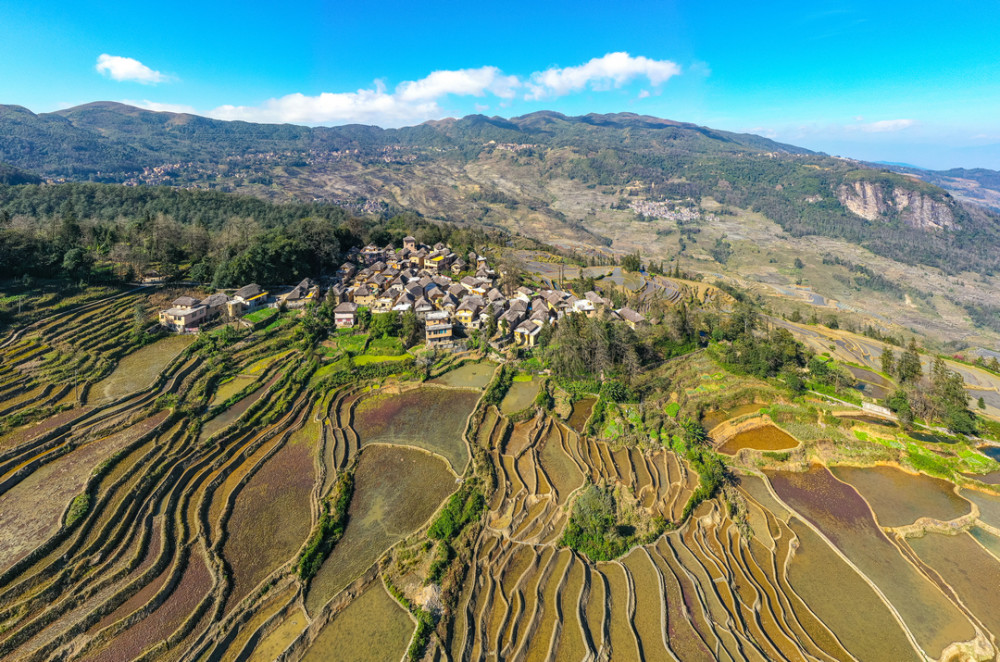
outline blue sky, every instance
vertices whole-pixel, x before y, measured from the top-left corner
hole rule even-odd
[[[834,154],[936,167],[1000,167],[1000,4],[994,0],[847,2],[558,2],[307,2],[271,4],[248,2],[94,3],[0,2],[0,101],[44,112],[96,100],[125,101],[155,109],[182,110],[226,119],[330,125],[352,122],[394,126],[477,112],[506,117],[548,108],[569,114],[628,111],[762,135]]]

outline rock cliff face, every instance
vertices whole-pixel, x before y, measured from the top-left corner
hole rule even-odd
[[[949,204],[918,191],[897,186],[891,188],[879,183],[868,181],[856,181],[851,184],[842,184],[837,191],[838,200],[851,212],[870,221],[885,220],[889,214],[897,213],[903,222],[912,227],[927,230],[938,230],[954,227],[955,223],[954,215]]]

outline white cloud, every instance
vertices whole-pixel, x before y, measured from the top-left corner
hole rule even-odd
[[[906,129],[914,126],[918,123],[912,119],[895,119],[893,120],[882,120],[860,125],[856,127],[862,131],[872,133],[894,132]]]
[[[161,112],[181,113],[192,114],[197,114],[198,111],[192,106],[181,104],[161,103],[148,100],[140,100],[142,101],[123,99],[121,103],[152,111]]]
[[[766,127],[759,126],[746,129],[746,133],[758,135],[771,139],[775,139],[777,137],[777,133],[773,129]]]
[[[150,68],[133,58],[102,54],[97,58],[96,71],[117,81],[130,81],[145,84],[155,84],[170,81],[170,77]]]
[[[357,123],[393,127],[403,126],[442,117],[446,114],[438,102],[449,95],[483,97],[487,94],[504,99],[512,98],[522,82],[515,76],[504,75],[498,67],[485,66],[477,69],[443,70],[436,71],[417,81],[403,81],[390,93],[381,80],[374,81],[372,88],[342,93],[323,93],[313,97],[298,93],[269,100],[258,106],[221,106],[207,113],[211,117],[230,120],[235,119],[259,122],[316,124]]]
[[[650,92],[646,89],[642,89],[639,93],[637,98],[640,99],[644,99],[650,96]]]
[[[642,56],[634,57],[625,52],[608,53],[600,58],[595,58],[582,65],[562,68],[555,67],[532,74],[527,85],[530,92],[524,96],[529,100],[535,100],[564,95],[585,89],[589,85],[593,90],[601,91],[616,87],[620,87],[638,77],[646,77],[653,86],[658,86],[682,72],[680,66],[673,62],[665,60],[655,60]]]
[[[442,70],[433,72],[421,80],[405,82],[397,87],[396,93],[403,102],[432,100],[448,94],[481,97],[487,92],[502,98],[510,98],[514,96],[516,88],[520,86],[520,80],[515,76],[504,76],[498,67],[487,66],[476,69]]]
[[[267,101],[259,106],[241,106],[223,105],[211,111],[207,115],[220,119],[253,121],[258,122],[318,124],[333,123],[351,123],[374,124],[382,126],[400,126],[416,123],[441,116],[442,112],[436,101],[404,102],[394,94],[386,93],[380,86],[375,89],[364,89],[348,93],[323,93],[317,96],[308,96],[298,93]]]
[[[488,100],[498,108],[505,108],[525,90],[525,99],[540,99],[568,94],[589,87],[594,90],[605,90],[620,87],[642,76],[655,88],[643,90],[639,98],[660,94],[659,86],[670,78],[680,73],[680,67],[672,62],[632,56],[627,53],[611,53],[578,66],[534,72],[526,78],[506,74],[496,66],[435,71],[418,80],[401,82],[392,90],[381,80],[374,81],[371,86],[351,92],[326,92],[313,96],[297,93],[270,99],[256,105],[223,105],[202,114],[219,119],[275,123],[296,123],[312,125],[355,123],[393,127],[410,125],[455,114],[443,106],[449,97],[474,97],[483,100],[474,104],[478,113],[489,108]],[[171,110],[170,105],[145,101],[137,105],[154,110]],[[192,112],[190,108],[182,105],[176,112]]]

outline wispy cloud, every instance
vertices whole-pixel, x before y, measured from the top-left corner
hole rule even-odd
[[[747,133],[758,135],[771,139],[777,138],[777,132],[773,129],[766,127],[760,126],[749,128],[744,131]]]
[[[155,84],[169,81],[173,78],[150,68],[135,59],[126,57],[103,54],[97,57],[96,71],[116,81],[138,82],[144,84]]]
[[[177,113],[196,114],[198,111],[192,106],[181,104],[161,103],[148,100],[143,100],[139,101],[135,100],[123,99],[121,103],[152,111]]]
[[[854,125],[848,128],[855,128],[865,132],[874,133],[894,132],[904,130],[912,127],[917,124],[916,120],[910,119],[895,119],[891,120],[884,120],[858,125]]]
[[[328,92],[313,96],[297,93],[270,99],[258,105],[222,105],[204,114],[212,117],[231,120],[236,119],[260,122],[318,124],[358,123],[385,126],[401,126],[443,117],[447,114],[442,104],[450,97],[492,98],[501,109],[521,94],[528,100],[537,100],[570,94],[587,88],[598,91],[621,87],[639,78],[645,78],[658,94],[658,87],[681,72],[680,65],[666,60],[655,60],[622,52],[608,54],[577,66],[536,71],[524,77],[505,73],[496,66],[465,69],[435,71],[418,80],[401,82],[391,91],[383,81],[375,81],[371,87],[349,92]]]
[[[600,91],[621,86],[639,77],[645,77],[653,86],[659,86],[671,78],[681,73],[681,67],[672,61],[651,59],[643,56],[634,57],[626,52],[608,53],[600,58],[595,58],[582,65],[561,68],[555,67],[532,74],[527,84],[528,92],[524,97],[529,100],[534,100],[561,96],[582,90],[589,86],[593,89]]]

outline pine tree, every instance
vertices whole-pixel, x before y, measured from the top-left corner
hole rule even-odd
[[[895,357],[891,347],[885,347],[881,355],[881,369],[884,374],[889,375],[894,374],[895,364]]]
[[[915,340],[911,338],[910,342],[906,349],[900,357],[896,365],[896,374],[900,381],[904,383],[913,381],[920,377],[922,373],[922,368],[917,347]]]

